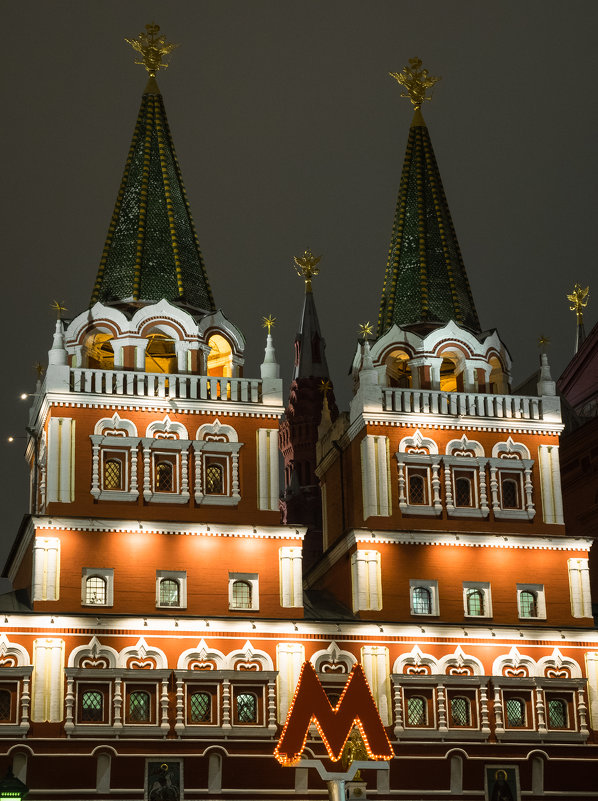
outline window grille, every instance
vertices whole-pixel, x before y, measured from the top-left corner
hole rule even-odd
[[[11,693],[7,690],[0,690],[0,721],[5,721],[10,720],[11,712]]]
[[[247,582],[241,581],[234,581],[232,589],[232,600],[234,608],[250,609],[252,605],[251,587]]]
[[[82,694],[81,717],[82,721],[89,722],[101,722],[103,719],[103,696],[101,692],[97,691],[87,691]]]
[[[173,465],[169,462],[159,462],[156,466],[156,491],[161,492],[169,492],[173,491]]]
[[[240,693],[237,697],[236,701],[237,711],[237,722],[243,724],[257,722],[257,700],[255,695],[251,693]]]
[[[413,610],[414,614],[432,614],[432,604],[431,593],[429,589],[425,587],[415,587],[412,592],[413,606]]]
[[[211,718],[211,697],[208,693],[202,692],[197,692],[192,694],[190,699],[191,721],[194,723],[205,722],[209,722]]]
[[[111,458],[106,460],[104,464],[104,490],[120,490],[122,487],[122,462],[118,459]]]
[[[548,702],[548,722],[550,728],[567,728],[567,709],[565,701],[561,699],[550,699]]]
[[[412,505],[424,505],[426,502],[426,498],[424,477],[419,474],[411,474],[409,477],[409,503]]]
[[[502,493],[502,506],[506,509],[516,509],[520,508],[519,495],[519,489],[518,484],[515,479],[510,478],[506,478],[501,481]]]
[[[462,697],[455,697],[451,699],[451,712],[452,722],[454,726],[470,726],[470,703],[469,699]]]
[[[86,587],[85,600],[85,604],[106,605],[107,583],[105,579],[99,576],[92,576],[86,579],[85,589]]]
[[[407,724],[410,726],[422,726],[426,725],[427,719],[427,704],[425,699],[420,696],[412,696],[407,699]]]
[[[471,479],[465,476],[461,476],[456,479],[455,486],[455,502],[457,507],[468,507],[472,506],[472,488]]]
[[[206,471],[206,494],[223,494],[223,469],[221,465],[217,464],[208,464]]]
[[[520,592],[519,600],[520,610],[520,617],[525,618],[532,618],[537,617],[537,600],[536,593],[524,590]]]
[[[467,609],[467,614],[471,616],[483,616],[485,612],[484,607],[484,593],[479,589],[468,589],[466,593]]]
[[[523,727],[525,724],[525,703],[520,699],[512,698],[507,700],[506,705],[507,724],[511,727]]]
[[[150,718],[150,697],[148,693],[143,691],[137,691],[131,693],[129,697],[129,718],[130,722],[149,722]]]
[[[159,587],[159,605],[168,607],[169,606],[176,607],[180,606],[180,586],[178,581],[174,579],[161,579]]]

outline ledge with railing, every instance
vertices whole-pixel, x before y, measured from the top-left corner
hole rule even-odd
[[[487,417],[538,420],[545,420],[545,399],[539,396],[501,395],[474,393],[443,392],[437,390],[419,389],[382,388],[382,411],[459,416]],[[550,398],[550,409],[551,419],[554,419],[554,400],[558,411],[558,399]]]

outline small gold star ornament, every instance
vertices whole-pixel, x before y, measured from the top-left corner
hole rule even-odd
[[[271,329],[275,326],[277,318],[271,315],[263,317],[262,327],[267,328],[268,335],[272,334],[271,333]]]
[[[67,311],[67,307],[62,303],[56,300],[54,300],[51,305],[51,308],[55,311],[57,315],[57,319],[62,319],[62,313]]]
[[[360,337],[366,338],[373,333],[373,325],[368,320],[366,323],[360,324],[358,328],[358,333],[362,336]]]

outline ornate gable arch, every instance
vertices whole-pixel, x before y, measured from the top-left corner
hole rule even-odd
[[[522,655],[514,645],[508,653],[501,655],[495,659],[492,668],[492,673],[494,676],[517,677],[530,677],[536,675],[536,663],[534,659],[527,655]]]
[[[397,674],[414,675],[429,675],[441,673],[437,659],[433,656],[422,652],[419,646],[415,645],[411,651],[403,654],[396,659],[393,668],[393,673]]]
[[[138,437],[137,429],[134,423],[127,419],[122,418],[116,413],[110,418],[106,417],[99,420],[96,424],[94,430],[94,435],[119,435],[119,432],[123,431],[127,437]]]
[[[466,675],[479,676],[484,675],[485,671],[482,663],[477,657],[465,653],[459,644],[452,654],[446,655],[439,660],[439,672],[448,675]]]
[[[446,454],[450,456],[471,456],[472,454],[476,458],[482,457],[485,455],[483,446],[477,440],[469,440],[465,434],[459,439],[454,439],[449,442],[446,447]]]
[[[213,423],[209,424],[204,424],[198,428],[196,435],[196,440],[199,441],[205,440],[218,441],[238,442],[238,435],[236,431],[232,426],[220,423],[219,419],[215,418]]]
[[[339,648],[335,641],[332,641],[328,648],[316,652],[311,656],[310,660],[313,665],[317,673],[341,674],[348,674],[357,660],[355,656],[349,652]]]
[[[398,449],[400,453],[404,453],[438,455],[438,444],[431,438],[424,437],[418,428],[412,436],[405,437],[400,441]]]
[[[188,433],[186,428],[181,422],[173,422],[167,414],[162,421],[155,421],[149,424],[146,431],[146,437],[151,439],[160,438],[156,435],[163,434],[175,435],[176,439],[184,440],[188,440]]]
[[[11,641],[7,638],[5,632],[0,635],[0,672],[3,667],[18,667],[29,666],[31,663],[28,651],[22,646],[17,643]]]
[[[496,443],[493,447],[492,452],[492,458],[512,459],[529,460],[530,458],[530,453],[528,448],[522,443],[516,443],[510,435],[506,441]]]
[[[135,645],[123,648],[118,655],[118,667],[125,668],[165,669],[169,666],[166,656],[162,650],[156,647],[149,646],[142,636]]]
[[[98,638],[94,636],[90,640],[88,644],[76,647],[71,652],[68,659],[68,668],[116,668],[118,661],[118,652],[111,647],[101,644]]]
[[[204,671],[211,670],[220,670],[224,669],[226,658],[222,652],[216,649],[210,647],[202,637],[195,648],[188,649],[180,654],[177,664],[177,669]]]
[[[230,652],[226,657],[226,669],[232,670],[251,671],[272,671],[274,668],[271,657],[264,651],[255,649],[248,639],[242,649]]]
[[[143,338],[149,332],[156,329],[175,340],[182,340],[197,337],[197,324],[191,315],[182,309],[173,305],[163,298],[158,303],[142,307],[134,315],[131,322],[131,329]]]
[[[537,661],[535,675],[539,677],[558,678],[582,678],[582,672],[579,663],[571,658],[563,656],[557,647],[550,656],[545,656]]]

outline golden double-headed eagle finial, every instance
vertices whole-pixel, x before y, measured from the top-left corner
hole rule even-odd
[[[315,257],[310,249],[308,247],[301,256],[294,257],[294,262],[296,271],[299,276],[304,278],[306,287],[306,292],[311,292],[311,279],[319,274],[319,267],[317,266],[321,259],[321,256]]]
[[[154,23],[150,23],[145,26],[145,32],[141,32],[136,38],[124,38],[126,42],[141,55],[141,60],[138,60],[134,63],[144,66],[149,74],[150,78],[155,78],[158,70],[168,68],[168,63],[163,62],[163,58],[168,55],[180,45],[177,43],[172,43],[168,42],[163,34],[159,36],[160,26]]]
[[[567,294],[567,298],[570,302],[570,310],[575,312],[577,317],[577,322],[581,325],[583,318],[583,309],[588,305],[589,289],[589,285],[585,289],[578,283],[576,283],[571,294]]]
[[[428,90],[433,88],[435,84],[441,80],[441,76],[431,76],[427,69],[422,69],[422,60],[416,57],[409,59],[409,64],[405,66],[401,72],[392,72],[388,74],[406,89],[400,96],[409,99],[414,106],[415,110],[419,110],[425,101],[430,101],[432,97],[426,94]]]
[[[271,333],[271,329],[276,325],[277,318],[271,315],[263,317],[262,327],[267,328],[268,335],[272,334]]]

